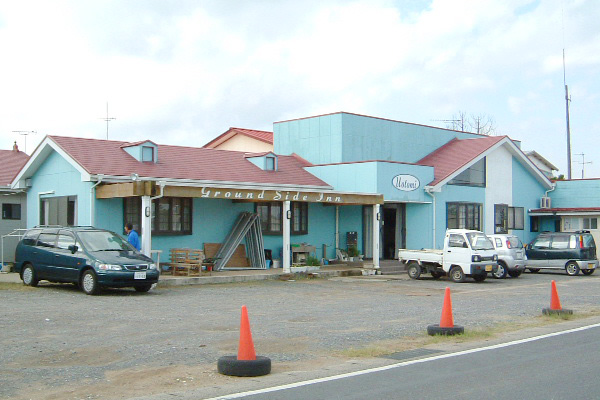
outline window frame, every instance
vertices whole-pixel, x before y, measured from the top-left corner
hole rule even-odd
[[[167,196],[152,200],[152,230],[151,234],[154,236],[176,236],[191,235],[193,230],[193,198],[189,197],[165,197]],[[123,216],[125,223],[131,222],[134,226],[134,228],[138,234],[142,235],[141,226],[141,197],[129,197],[124,199],[123,206]],[[157,229],[159,223],[157,219],[158,216],[154,210],[161,199],[168,199],[169,211],[167,222],[169,229],[165,230]],[[181,212],[180,217],[181,230],[173,230],[174,217],[173,212],[174,208],[172,204],[180,200],[180,208]],[[187,216],[186,213],[186,207],[188,207]],[[189,216],[189,221],[186,220]]]
[[[260,202],[255,204],[255,211],[260,217],[259,207],[267,207],[267,212],[266,221],[261,218],[261,228],[263,235],[281,235],[283,232],[283,202]],[[309,207],[307,202],[291,202],[290,205],[291,216],[290,225],[290,235],[304,235],[308,234]],[[272,208],[279,208],[279,219],[278,223],[279,229],[273,229],[272,218]],[[295,224],[297,220],[300,225]]]
[[[482,217],[483,203],[459,202],[446,202],[446,225],[447,229],[469,229],[481,231],[482,226],[483,224]],[[456,226],[451,226],[450,211],[451,207],[456,207],[456,219]],[[464,226],[461,226],[461,220],[464,220]],[[461,214],[461,208],[464,208],[463,212]]]
[[[2,206],[2,219],[5,220],[21,220],[22,216],[22,208],[20,203],[3,203]],[[16,217],[15,214],[19,214]]]

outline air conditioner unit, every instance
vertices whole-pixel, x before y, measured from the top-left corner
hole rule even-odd
[[[540,208],[547,209],[551,208],[551,198],[549,197],[541,197],[540,206]]]

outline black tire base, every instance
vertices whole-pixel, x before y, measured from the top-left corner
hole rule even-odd
[[[573,310],[569,309],[561,309],[557,310],[548,308],[545,308],[541,310],[544,315],[558,315],[565,314],[569,315],[573,314]]]
[[[263,356],[257,356],[255,360],[238,360],[236,355],[232,356],[223,356],[218,359],[218,372],[224,375],[243,377],[251,377],[267,375],[271,372],[271,359]]]
[[[427,328],[427,333],[432,336],[437,335],[445,335],[449,336],[453,335],[462,334],[464,333],[464,327],[459,325],[455,325],[452,327],[440,327],[438,323],[434,325],[429,325]]]

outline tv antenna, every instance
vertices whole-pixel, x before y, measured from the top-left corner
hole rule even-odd
[[[38,132],[34,131],[30,131],[16,130],[11,132],[16,133],[17,133],[20,135],[24,136],[24,153],[26,153],[26,149],[27,137],[29,134],[35,134]]]
[[[109,117],[108,105],[108,101],[106,104],[106,117],[104,118],[99,118],[102,120],[106,121],[106,139],[108,140],[109,122],[117,119],[113,117]]]
[[[585,153],[581,152],[583,153],[575,154],[582,157],[582,161],[578,161],[578,163],[582,165],[582,172],[581,179],[584,179],[584,172],[585,164],[591,164],[594,162],[590,161],[585,162]]]
[[[463,133],[464,131],[464,124],[462,124],[464,121],[460,119],[443,119],[439,120],[430,120],[433,122],[442,122],[447,124],[451,124],[451,125],[453,129],[458,130],[457,128],[462,128],[460,129]]]

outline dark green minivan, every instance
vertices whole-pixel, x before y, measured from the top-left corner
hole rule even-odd
[[[139,292],[147,292],[159,280],[159,272],[152,259],[140,253],[124,239],[113,232],[92,227],[44,227],[34,227],[27,231],[17,246],[15,257],[15,267],[25,285],[36,286],[40,280],[55,282],[73,283],[79,285],[86,294],[97,294],[102,287],[132,287]]]

